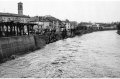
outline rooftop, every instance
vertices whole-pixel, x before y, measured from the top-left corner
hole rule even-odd
[[[17,3],[20,4],[24,4],[21,2]]]
[[[13,17],[19,17],[30,18],[30,17],[26,15],[22,15],[11,13],[4,13],[0,12],[0,16],[4,16]]]

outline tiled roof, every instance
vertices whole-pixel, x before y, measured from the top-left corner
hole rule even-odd
[[[39,19],[39,21],[44,22],[49,22],[49,20],[42,16],[40,16]]]
[[[67,23],[69,23],[71,22],[67,19],[61,22]]]
[[[27,18],[31,18],[29,16],[16,14],[12,13],[4,13],[0,12],[0,16],[4,16],[13,17],[20,17]]]
[[[17,3],[20,4],[24,4],[21,2]]]
[[[49,22],[56,21],[60,21],[60,20],[54,17],[50,16],[40,16],[39,19],[41,21],[45,21]]]

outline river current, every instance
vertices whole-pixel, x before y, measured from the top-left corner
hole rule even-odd
[[[24,78],[32,78],[30,77],[37,78],[100,78],[109,77],[116,78],[120,78],[120,35],[117,34],[116,31],[97,31],[99,32],[88,33],[90,34],[85,34],[81,36],[77,36],[73,38],[69,38],[62,40],[56,41],[58,42],[51,43],[45,46],[44,48],[30,53],[19,57],[13,60],[9,61],[6,62],[0,65],[0,77],[11,78],[15,77]]]

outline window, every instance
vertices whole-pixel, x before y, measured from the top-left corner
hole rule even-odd
[[[19,9],[22,10],[22,5],[19,5]]]

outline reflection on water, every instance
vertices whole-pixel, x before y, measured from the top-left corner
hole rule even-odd
[[[86,77],[90,78],[91,77],[120,77],[120,35],[117,34],[116,31],[103,31],[99,32],[96,32],[88,34],[86,34],[82,36],[77,36],[73,38],[69,38],[52,43],[48,45],[46,45],[44,49],[40,50],[34,52],[19,58],[11,61],[9,61],[1,65],[0,68],[1,72],[0,77],[59,77],[78,78],[83,77],[87,78]],[[17,62],[16,64],[14,63]],[[25,67],[24,65],[25,63]],[[23,66],[23,70],[22,68]]]

